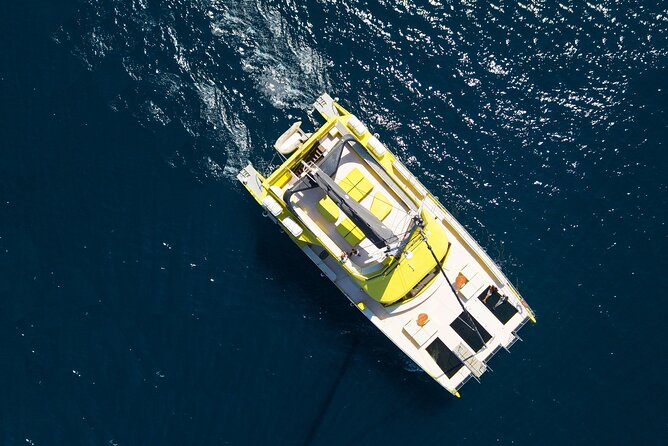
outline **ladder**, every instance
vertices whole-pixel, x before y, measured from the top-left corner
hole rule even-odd
[[[474,357],[474,353],[466,346],[460,342],[455,349],[454,353],[471,372],[475,378],[479,381],[480,376],[487,370],[487,365],[483,362]]]

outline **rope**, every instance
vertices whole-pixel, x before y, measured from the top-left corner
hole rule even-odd
[[[284,161],[288,160],[287,159],[284,155],[277,151],[274,151],[274,153],[271,159],[267,165],[267,172],[265,172],[265,176],[269,176],[271,172],[275,170],[273,167],[275,165],[273,164],[276,157],[277,156],[278,156]]]
[[[474,329],[474,330],[485,347],[485,349],[487,345],[476,326],[471,315],[466,309],[464,305],[451,282],[450,281],[445,272],[442,265],[435,254],[424,233],[422,227],[420,230],[424,241],[426,245],[432,256],[436,262],[439,268],[449,286],[451,290],[455,296],[463,311],[466,315],[471,325],[469,327]]]

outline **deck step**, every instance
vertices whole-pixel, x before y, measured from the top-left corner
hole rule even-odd
[[[459,343],[457,347],[454,350],[455,355],[460,359],[476,378],[480,378],[480,376],[488,369],[485,363],[480,361],[475,357],[473,352],[466,346],[462,343]]]

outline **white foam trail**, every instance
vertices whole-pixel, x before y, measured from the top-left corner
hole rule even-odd
[[[283,15],[299,6],[293,2],[279,6],[270,6],[259,0],[205,0],[193,3],[185,0],[167,0],[160,11],[151,9],[145,0],[88,0],[77,16],[77,26],[69,35],[64,26],[54,37],[55,42],[69,46],[90,71],[99,68],[104,60],[118,60],[134,83],[134,90],[121,92],[109,103],[114,110],[130,112],[143,125],[149,127],[179,125],[197,142],[202,139],[213,142],[212,149],[200,152],[183,153],[184,147],[165,147],[167,160],[180,159],[198,174],[210,178],[232,178],[251,159],[253,146],[262,149],[268,145],[262,142],[267,135],[252,135],[246,122],[267,100],[275,109],[306,108],[320,92],[328,90],[327,61],[314,49],[310,23],[290,23]],[[217,150],[226,153],[224,167],[215,162]],[[240,66],[247,76],[235,77]],[[228,60],[223,57],[229,53],[235,56]],[[164,15],[165,7],[171,12]],[[254,146],[253,139],[260,140]]]
[[[227,45],[231,47],[239,57],[243,70],[254,80],[255,88],[274,106],[281,109],[307,107],[317,95],[330,87],[327,72],[328,64],[323,57],[307,43],[307,37],[310,27],[308,23],[301,23],[297,26],[291,26],[277,8],[264,4],[258,0],[249,0],[227,1],[217,0],[212,2],[209,13],[212,33]]]

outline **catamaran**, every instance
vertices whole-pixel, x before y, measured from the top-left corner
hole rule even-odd
[[[487,370],[490,358],[501,348],[508,349],[519,338],[517,331],[528,321],[536,322],[534,313],[495,263],[446,209],[367,126],[325,93],[313,105],[327,122],[311,134],[304,132],[297,121],[277,139],[275,146],[283,162],[265,176],[250,164],[239,172],[238,179],[264,209],[264,214],[278,224],[292,240],[362,313],[416,364],[447,390],[458,397],[461,386],[473,376],[478,381]]]

